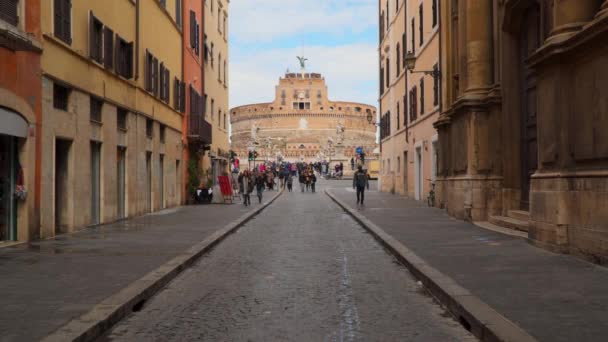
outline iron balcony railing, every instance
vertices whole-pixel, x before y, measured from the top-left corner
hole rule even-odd
[[[189,139],[198,140],[206,145],[210,145],[212,142],[212,128],[211,124],[206,121],[202,116],[203,115],[189,115],[189,122],[188,133]]]

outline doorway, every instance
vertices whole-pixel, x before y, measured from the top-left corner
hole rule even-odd
[[[417,200],[421,200],[422,198],[423,188],[422,175],[423,177],[422,162],[422,151],[421,147],[417,147],[416,149],[415,162],[415,199]]]
[[[68,198],[69,190],[69,158],[72,142],[68,140],[57,139],[55,146],[55,194],[54,198],[55,212],[55,234],[59,234],[68,232],[69,222]]]
[[[146,156],[146,204],[145,211],[148,212],[152,212],[152,164],[151,166],[152,153],[147,151]]]
[[[126,147],[118,147],[117,150],[117,218],[122,219],[126,218],[126,154]]]
[[[403,171],[403,180],[404,194],[407,196],[409,196],[408,190],[409,192],[408,175],[409,171],[408,166],[408,154],[407,152],[403,152],[403,167],[402,165]]]
[[[164,156],[165,155],[161,154],[159,160],[159,205],[161,210],[165,208],[164,197]]]
[[[0,134],[0,241],[17,241],[16,229],[17,225],[16,221],[17,215],[17,204],[14,196],[15,190],[17,168],[16,151],[16,138],[11,136]]]
[[[100,223],[100,192],[101,152],[101,143],[93,141],[90,142],[91,152],[91,223],[92,225],[96,225]]]
[[[529,197],[531,177],[536,170],[538,165],[537,126],[537,80],[535,72],[526,64],[527,59],[540,47],[541,41],[541,31],[540,8],[538,4],[534,4],[527,9],[523,17],[523,22],[522,29],[520,33],[520,51],[519,55],[520,71],[521,124],[521,202],[520,207],[524,210],[529,210]]]

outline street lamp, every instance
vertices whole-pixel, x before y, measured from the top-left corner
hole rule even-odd
[[[406,69],[412,73],[424,73],[425,75],[429,75],[433,77],[435,79],[440,79],[441,77],[441,73],[439,69],[434,69],[430,71],[415,71],[415,66],[417,59],[417,58],[414,53],[410,52],[409,51],[406,55],[405,59]]]
[[[374,118],[371,111],[368,111],[367,116],[367,120],[370,125],[372,124],[378,126],[381,124],[379,122],[374,122]]]

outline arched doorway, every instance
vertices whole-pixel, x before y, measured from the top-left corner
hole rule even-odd
[[[531,176],[536,170],[538,166],[537,119],[537,77],[535,71],[528,66],[527,61],[530,56],[539,48],[542,42],[541,17],[541,8],[538,2],[535,1],[523,12],[521,26],[519,33],[519,77],[520,115],[521,123],[520,127],[521,137],[521,194],[520,205],[522,210],[529,210],[530,197],[529,199]]]

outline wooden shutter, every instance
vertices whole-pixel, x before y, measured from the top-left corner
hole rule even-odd
[[[124,72],[123,76],[127,78],[128,79],[132,79],[133,77],[133,42],[132,42],[125,44],[124,51],[125,51],[124,56],[125,56],[124,61]]]
[[[62,4],[62,0],[54,0],[54,9],[53,7],[54,15],[54,33],[56,37],[62,38],[63,36],[62,32],[63,28],[63,16],[62,18],[63,11]]]
[[[114,69],[114,33],[111,29],[106,26],[104,29],[104,64],[107,69],[112,70]]]
[[[420,113],[421,115],[424,114],[424,94],[425,96],[424,87],[424,79],[423,77],[420,81]]]
[[[190,13],[190,47],[194,49],[195,47],[196,27],[196,16],[195,12],[191,10]]]
[[[0,0],[0,19],[2,19],[13,25],[17,25],[19,21],[18,12],[18,0]]]
[[[145,54],[144,69],[144,86],[146,91],[151,91],[151,72],[150,74],[151,66],[151,62],[150,55],[148,50],[147,49]]]
[[[63,2],[63,14],[62,12],[63,20],[63,32],[65,40],[70,44],[72,43],[71,30],[71,15],[72,1],[70,0],[59,0]]]
[[[170,70],[168,69],[166,69],[165,84],[166,82],[166,102],[169,103],[170,101]]]
[[[164,63],[161,62],[160,65],[159,86],[160,84],[159,91],[159,95],[162,101],[163,99],[163,102],[165,98],[165,94],[164,90],[165,90],[164,86],[164,82],[165,70]]]
[[[158,96],[159,94],[159,62],[157,58],[153,56],[153,61],[152,66],[153,64],[152,70],[153,78],[152,76],[153,84],[153,91],[154,95]]]
[[[195,29],[195,52],[198,57],[200,53],[200,42],[199,44],[200,38],[200,26],[197,21]]]
[[[186,108],[185,103],[185,82],[181,82],[180,93],[180,100],[181,108],[180,108],[182,113],[185,113]]]

